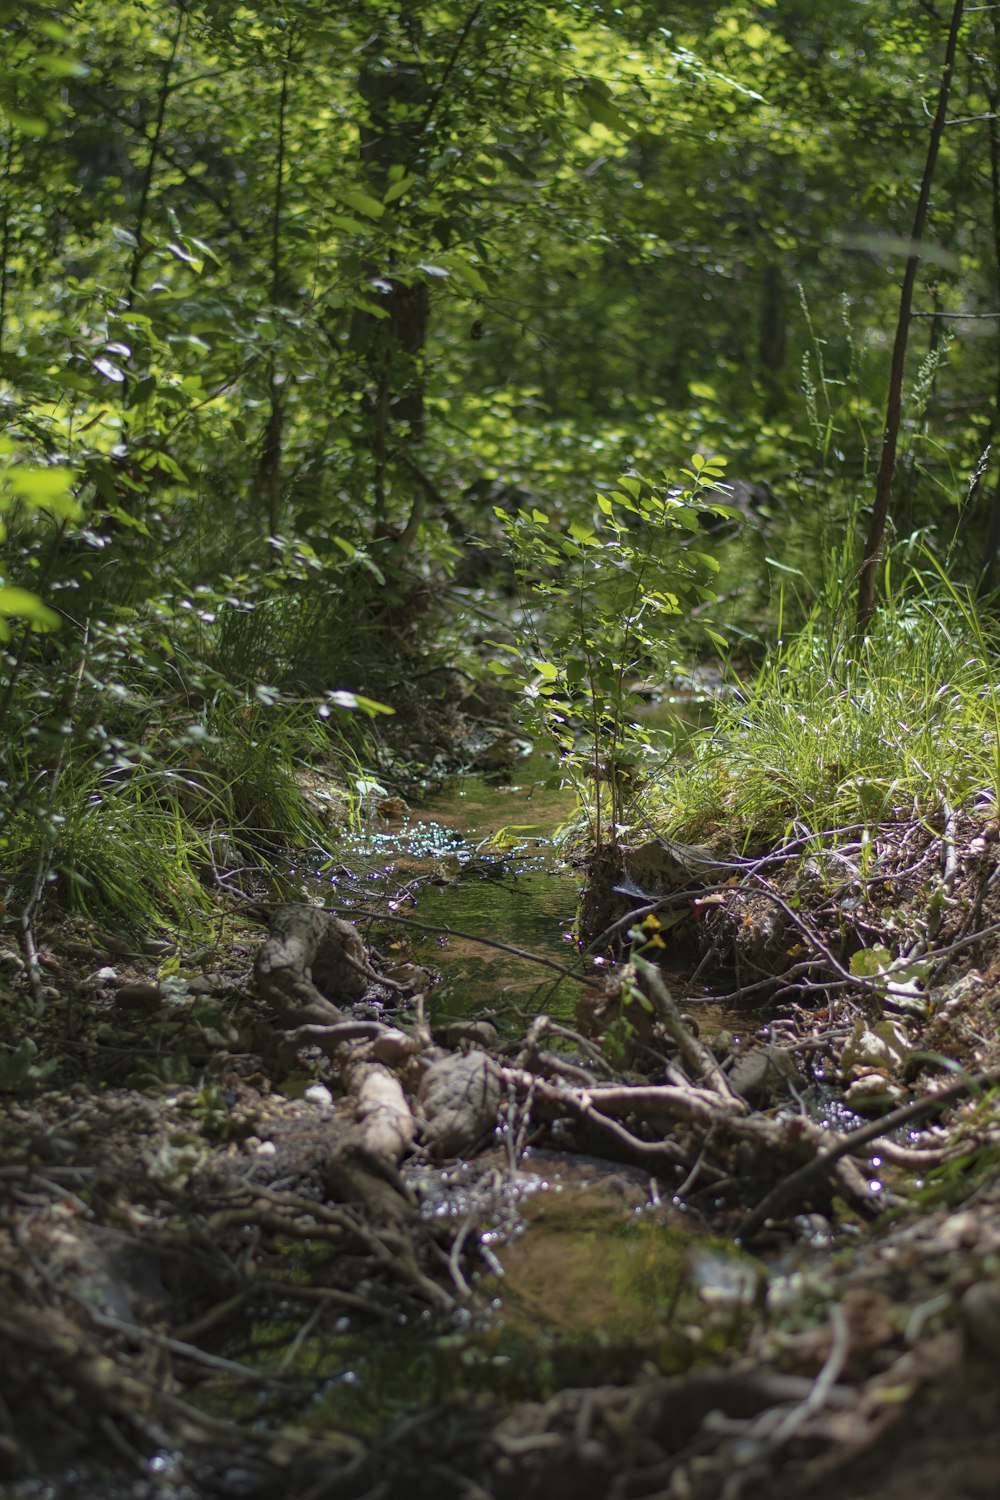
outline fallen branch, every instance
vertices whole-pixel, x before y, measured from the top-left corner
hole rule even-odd
[[[921,1099],[913,1101],[870,1123],[837,1139],[824,1151],[775,1186],[744,1220],[736,1236],[738,1240],[744,1242],[752,1238],[770,1216],[779,1212],[816,1178],[825,1174],[843,1158],[916,1118],[936,1110],[968,1093],[995,1086],[1000,1082],[1000,1068],[969,1075]]]

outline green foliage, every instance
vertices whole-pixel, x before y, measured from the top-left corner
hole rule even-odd
[[[195,849],[215,819],[235,821],[237,839],[318,836],[297,788],[304,760],[364,781],[367,719],[402,696],[436,637],[447,642],[448,577],[470,544],[493,545],[498,501],[524,566],[546,557],[510,667],[601,822],[619,823],[652,742],[634,714],[633,676],[665,673],[681,645],[699,641],[708,565],[695,559],[693,521],[658,482],[618,490],[595,515],[589,496],[596,473],[660,474],[678,452],[727,453],[732,471],[772,481],[782,500],[769,524],[717,548],[737,637],[766,634],[774,623],[763,558],[775,558],[804,619],[834,575],[849,588],[901,251],[924,147],[923,80],[937,66],[941,31],[931,12],[902,16],[884,0],[675,6],[666,27],[659,6],[450,5],[363,0],[280,8],[80,1],[71,25],[44,3],[0,6],[7,66],[0,84],[0,464],[1,838],[39,864],[13,872],[17,891],[33,890],[69,797],[104,798],[117,820],[118,776],[138,782],[158,767],[175,779]],[[995,349],[966,315],[996,311],[988,132],[996,111],[991,12],[970,16],[959,112],[987,127],[945,134],[921,294],[900,506],[906,529],[959,530],[953,565],[979,567],[992,477],[963,492],[997,423]],[[837,323],[845,291],[863,341]],[[943,317],[962,333],[947,346]]]
[[[506,533],[522,597],[523,614],[514,645],[502,646],[507,658],[490,663],[493,673],[516,679],[530,729],[557,748],[563,766],[581,790],[590,776],[596,842],[601,844],[604,803],[608,801],[612,841],[624,819],[625,799],[653,736],[636,721],[636,672],[663,676],[673,665],[675,623],[715,598],[706,581],[718,564],[695,545],[701,514],[728,515],[729,508],[716,497],[724,463],[695,455],[683,473],[687,488],[679,489],[634,475],[622,476],[613,492],[598,495],[596,512],[589,524],[575,520],[560,528],[541,510],[496,513]]]
[[[29,798],[4,822],[3,833],[5,863],[11,872],[35,868],[43,860],[46,880],[62,906],[100,920],[123,925],[130,932],[148,932],[163,923],[196,931],[211,907],[204,877],[211,865],[208,842],[188,821],[169,779],[150,770],[131,773],[85,769],[81,776],[72,772],[60,779],[55,798],[44,804]]]
[[[716,726],[694,739],[692,763],[679,772],[667,766],[648,795],[648,814],[693,837],[722,824],[748,844],[924,816],[938,819],[943,805],[994,816],[998,805],[994,671],[996,641],[934,576],[911,573],[877,618],[869,637],[860,645],[853,638],[850,622],[817,608],[800,633],[775,648],[752,683],[734,687],[720,702]]]

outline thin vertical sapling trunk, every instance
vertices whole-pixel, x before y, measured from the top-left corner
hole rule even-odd
[[[280,373],[273,355],[268,362],[269,413],[263,437],[253,488],[257,508],[266,511],[269,534],[274,536],[280,529],[282,446],[285,413]],[[290,68],[292,61],[293,41],[289,40],[282,66],[278,106],[277,143],[274,196],[272,208],[270,243],[270,305],[273,313],[280,305],[284,294],[284,278],[281,249],[282,239]]]
[[[993,76],[985,83],[988,108],[988,133],[990,158],[991,212],[994,261],[994,287],[996,295],[1000,300],[1000,127],[997,117],[1000,106],[1000,10],[992,12]],[[985,546],[986,562],[981,581],[981,588],[988,592],[995,588],[997,581],[998,553],[1000,549],[1000,475],[997,476],[990,497]],[[997,343],[994,400],[988,451],[996,441],[1000,428],[1000,342]]]
[[[153,133],[150,141],[149,152],[141,183],[134,230],[135,244],[129,268],[125,297],[125,308],[131,309],[138,291],[139,277],[146,251],[145,237],[150,195],[160,151],[160,142],[165,122],[167,106],[172,88],[172,77],[187,18],[187,0],[178,0],[178,14],[169,52],[162,69]]]
[[[927,222],[931,188],[944,129],[964,0],[955,0],[937,102],[911,235],[911,243],[900,292],[900,302],[888,384],[884,430],[873,508],[858,578],[858,594],[856,624],[858,634],[863,635],[876,608],[876,573],[883,549],[886,529],[890,513],[899,434],[901,425],[903,380],[915,281],[921,257],[921,245]]]
[[[408,516],[400,527],[390,523],[388,483],[391,462],[407,456],[395,437],[405,423],[407,440],[420,443],[425,433],[424,358],[430,315],[430,293],[424,279],[399,280],[392,273],[392,254],[385,267],[372,266],[389,288],[377,298],[382,320],[360,310],[354,321],[351,343],[369,370],[368,414],[373,467],[372,539],[389,542],[381,561],[391,570],[405,558],[422,522],[429,496],[425,485],[411,488]],[[483,0],[476,0],[466,15],[435,83],[420,56],[422,21],[404,14],[401,22],[411,56],[384,66],[383,58],[393,51],[388,36],[370,48],[358,77],[358,89],[364,109],[359,131],[360,159],[369,192],[381,202],[395,177],[426,178],[431,146],[444,136],[450,101],[454,99],[453,78],[483,12]]]
[[[13,189],[12,181],[14,146],[12,129],[8,135],[4,150],[3,195],[0,201],[0,356],[4,351],[7,310],[7,291],[12,242],[11,202]]]

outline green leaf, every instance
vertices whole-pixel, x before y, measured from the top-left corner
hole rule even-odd
[[[327,221],[332,227],[343,229],[351,233],[367,233],[369,228],[357,220],[343,215],[331,214]]]
[[[336,690],[328,693],[327,698],[330,703],[340,708],[351,710],[359,710],[371,716],[379,714],[391,715],[396,711],[389,706],[346,690]]]
[[[862,949],[853,955],[849,965],[851,974],[857,977],[870,978],[876,977],[884,972],[892,964],[892,957],[888,949],[880,945],[874,947]]]
[[[120,367],[111,360],[103,356],[93,359],[93,367],[102,375],[109,380],[116,383],[123,383],[127,377]]]
[[[28,621],[34,632],[48,632],[59,628],[61,624],[60,616],[46,605],[36,594],[16,586],[0,586],[0,615],[4,618],[21,618]],[[3,639],[8,638],[9,632],[3,631]]]
[[[631,133],[632,128],[626,118],[612,101],[609,87],[600,79],[586,79],[578,91],[578,96],[585,112],[592,121],[616,132]]]
[[[356,212],[376,220],[382,217],[385,211],[384,204],[373,196],[359,189],[343,189],[336,195],[338,199]]]
[[[15,109],[5,104],[2,110],[3,115],[14,129],[21,134],[43,137],[49,133],[51,127],[49,122],[42,117],[29,115]]]
[[[383,204],[388,205],[400,198],[418,179],[413,175],[406,175],[390,185],[383,197]]]
[[[85,77],[89,72],[87,66],[78,60],[61,55],[46,54],[36,57],[35,63],[39,71],[51,77]]]
[[[487,282],[478,269],[462,256],[452,252],[444,252],[437,255],[437,261],[449,271],[457,279],[479,295],[488,295],[490,290]]]
[[[537,175],[527,164],[508,149],[503,147],[497,147],[494,153],[498,159],[505,163],[519,178],[525,181],[536,181]]]
[[[0,477],[19,500],[34,508],[43,509],[60,518],[75,520],[82,518],[82,508],[71,490],[75,477],[72,470],[63,466],[24,466],[16,465],[0,471]]]
[[[168,251],[178,259],[190,265],[198,272],[202,271],[204,263],[202,257],[192,252],[182,243],[175,241],[169,241],[166,247]]]
[[[108,518],[113,520],[118,525],[133,530],[146,537],[151,537],[152,533],[144,521],[132,515],[119,505],[110,505],[107,511]]]

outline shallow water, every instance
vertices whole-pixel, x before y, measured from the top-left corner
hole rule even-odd
[[[710,1237],[693,1218],[660,1196],[657,1183],[638,1169],[549,1151],[526,1152],[514,1172],[500,1148],[476,1160],[474,1184],[463,1186],[465,1167],[425,1168],[406,1175],[421,1188],[425,1213],[459,1219],[473,1212],[481,1222],[484,1196],[492,1194],[493,1216],[481,1239],[486,1266],[475,1285],[475,1305],[446,1317],[427,1313],[361,1325],[333,1309],[322,1319],[293,1303],[268,1315],[222,1347],[227,1356],[271,1369],[283,1350],[283,1372],[297,1383],[299,1394],[291,1399],[234,1390],[229,1382],[203,1388],[208,1409],[253,1420],[262,1429],[293,1416],[296,1425],[321,1435],[335,1429],[373,1436],[395,1420],[476,1393],[496,1404],[543,1397],[562,1386],[631,1378],[640,1357],[666,1372],[684,1370],[737,1341],[763,1272],[756,1262],[730,1244]]]
[[[388,818],[373,810],[367,826],[346,838],[339,847],[337,864],[317,879],[320,895],[349,909],[383,914],[374,924],[375,945],[389,957],[404,956],[442,974],[428,1001],[434,1019],[536,1007],[543,997],[546,1010],[569,1013],[578,986],[564,982],[554,996],[557,973],[497,948],[475,943],[475,936],[498,941],[568,966],[575,958],[572,929],[579,892],[579,877],[562,859],[552,837],[574,812],[575,798],[550,759],[534,754],[515,765],[511,784],[502,785],[476,774],[463,776],[422,805]],[[429,933],[404,924],[409,920],[438,929]]]
[[[285,1336],[296,1345],[291,1369],[312,1384],[297,1419],[319,1431],[334,1423],[358,1432],[376,1429],[389,1411],[411,1411],[472,1390],[512,1399],[542,1395],[550,1385],[611,1378],[634,1363],[637,1344],[662,1366],[684,1368],[696,1356],[702,1307],[691,1255],[707,1239],[697,1220],[672,1204],[646,1171],[552,1151],[516,1150],[501,1127],[493,1147],[470,1163],[408,1165],[404,1173],[426,1216],[474,1225],[482,1250],[473,1311],[363,1326],[331,1313],[327,1323],[306,1332],[289,1322]],[[575,811],[575,797],[550,759],[534,754],[515,764],[509,784],[466,774],[418,807],[386,805],[338,846],[336,863],[316,876],[310,891],[353,917],[383,958],[412,960],[440,972],[442,980],[427,996],[431,1019],[490,1014],[519,1036],[524,1012],[570,1016],[582,989],[548,969],[458,934],[477,934],[583,970],[572,932],[581,879],[564,858],[556,835]],[[251,1362],[255,1345],[282,1343],[281,1315],[264,1319],[246,1342],[225,1352]],[[429,934],[386,919],[398,917],[438,929]]]
[[[334,1314],[320,1328],[289,1323],[285,1334],[296,1347],[291,1369],[310,1386],[296,1419],[318,1431],[335,1424],[356,1432],[375,1431],[387,1418],[476,1390],[500,1400],[530,1398],[567,1383],[616,1378],[617,1362],[633,1370],[638,1351],[663,1369],[682,1369],[732,1336],[742,1301],[705,1296],[715,1270],[745,1261],[732,1246],[711,1241],[695,1216],[670,1201],[669,1191],[640,1169],[552,1151],[516,1151],[501,1128],[493,1148],[470,1164],[410,1164],[404,1171],[427,1216],[478,1225],[482,1267],[475,1288],[475,1311],[360,1326]],[[350,915],[383,958],[415,961],[442,974],[427,998],[431,1019],[491,1015],[520,1035],[525,1012],[571,1016],[581,987],[532,962],[474,941],[483,936],[584,971],[572,933],[581,880],[560,849],[558,832],[575,811],[575,797],[550,759],[534,754],[515,764],[509,784],[466,774],[418,806],[374,802],[366,825],[341,841],[336,861],[310,881],[311,893]],[[246,1343],[226,1352],[252,1362],[254,1344],[282,1343],[281,1315],[263,1320]],[[724,1018],[700,1013],[714,1030]]]

